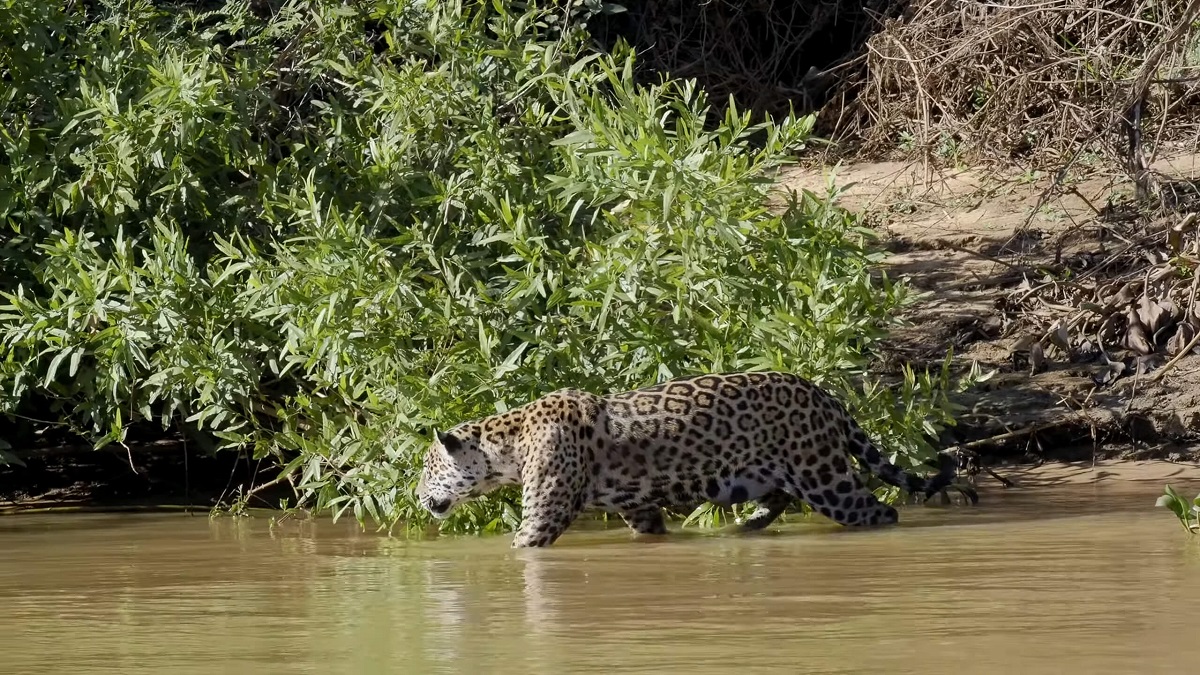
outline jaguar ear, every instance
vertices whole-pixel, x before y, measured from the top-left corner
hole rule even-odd
[[[438,440],[441,443],[448,453],[452,454],[461,449],[461,441],[455,436],[447,432],[437,431],[435,433]]]

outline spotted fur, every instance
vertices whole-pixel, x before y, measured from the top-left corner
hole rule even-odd
[[[552,545],[585,508],[619,513],[631,529],[641,534],[665,534],[663,507],[686,510],[706,501],[725,506],[754,500],[759,506],[741,525],[751,531],[767,527],[798,498],[832,520],[846,526],[891,525],[899,520],[895,509],[878,501],[859,479],[850,457],[886,483],[928,497],[951,485],[957,464],[944,454],[938,472],[927,480],[889,463],[838,401],[808,381],[788,373],[760,372],[685,377],[642,389],[604,396],[571,389],[553,392],[524,406],[439,432],[427,453],[418,489],[419,502],[437,518],[446,518],[456,504],[506,485],[522,486],[523,518],[512,547],[536,547]]]

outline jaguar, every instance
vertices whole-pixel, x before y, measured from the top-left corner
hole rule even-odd
[[[798,499],[836,523],[851,527],[892,525],[898,522],[897,509],[879,500],[858,476],[854,461],[884,482],[926,499],[954,484],[958,464],[949,454],[940,454],[936,474],[923,478],[888,461],[838,400],[806,379],[786,372],[745,372],[684,377],[626,392],[598,395],[577,389],[556,390],[520,407],[438,431],[426,453],[416,492],[420,504],[439,520],[447,518],[456,505],[506,486],[521,486],[522,518],[511,545],[516,548],[549,546],[588,508],[617,514],[637,534],[667,534],[663,509],[690,509],[705,501],[723,506],[752,502],[756,505],[739,525],[748,532],[767,527]],[[978,496],[968,488],[959,488],[976,504]]]

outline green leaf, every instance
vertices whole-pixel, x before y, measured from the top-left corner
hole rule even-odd
[[[63,360],[70,354],[71,350],[67,350],[57,352],[50,362],[42,381],[43,388],[49,388],[52,383],[55,382],[57,371]]]
[[[562,137],[551,142],[552,146],[580,145],[594,142],[596,139],[595,134],[585,129],[580,129],[567,134]]]

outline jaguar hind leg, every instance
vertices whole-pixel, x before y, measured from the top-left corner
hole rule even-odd
[[[893,525],[899,521],[898,512],[892,507],[879,501],[871,491],[866,488],[855,474],[846,472],[801,480],[801,498],[824,516],[842,525],[856,527]]]
[[[649,535],[664,535],[668,533],[661,508],[654,506],[645,506],[621,512],[621,516],[630,529],[638,534]]]
[[[759,500],[757,509],[742,521],[740,526],[743,531],[755,531],[764,529],[771,524],[791,505],[795,498],[784,490],[774,490]]]

